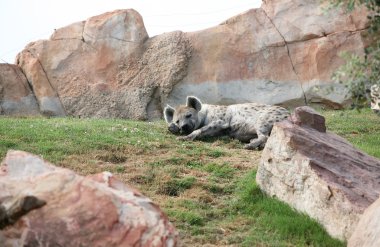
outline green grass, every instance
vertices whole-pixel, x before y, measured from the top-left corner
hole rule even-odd
[[[222,245],[249,246],[343,246],[346,244],[330,237],[320,225],[305,215],[296,212],[286,204],[264,195],[255,182],[255,175],[261,152],[244,150],[241,143],[227,138],[211,138],[203,141],[185,142],[175,140],[175,136],[169,134],[163,121],[152,123],[112,119],[40,118],[0,118],[0,159],[4,157],[8,149],[24,150],[42,156],[47,160],[59,166],[69,168],[83,175],[92,174],[107,170],[113,173],[123,181],[137,188],[160,205],[180,232],[181,240],[184,246]],[[328,130],[337,133],[352,142],[355,146],[376,157],[380,157],[380,118],[369,111],[323,111],[326,117]]]
[[[348,140],[356,147],[375,157],[380,157],[380,116],[372,113],[370,109],[365,109],[360,112],[355,110],[349,111],[328,111],[323,113],[326,118],[327,126],[328,130],[332,131]]]
[[[37,118],[21,118],[17,119],[11,118],[2,118],[0,122],[0,154],[2,158],[8,149],[18,149],[27,151],[44,156],[53,162],[58,162],[68,155],[75,154],[83,154],[93,150],[117,150],[126,145],[133,146],[142,150],[150,148],[152,142],[156,145],[158,145],[163,136],[163,131],[158,131],[152,132],[150,124],[142,122],[133,121],[113,120],[80,119],[68,118],[53,118],[49,119]],[[124,162],[126,158],[115,154],[105,153],[105,157],[100,157],[101,160],[119,163]]]
[[[259,243],[264,245],[275,246],[285,245],[286,242],[294,246],[303,246],[307,245],[324,246],[340,246],[343,244],[339,241],[331,238],[323,231],[321,231],[319,224],[305,215],[300,214],[296,212],[289,206],[284,203],[272,198],[265,196],[261,191],[255,181],[256,173],[253,171],[243,178],[238,185],[238,194],[237,201],[234,202],[235,210],[248,219],[255,225],[255,229],[250,229],[251,233],[243,242],[243,246],[253,246]],[[260,232],[265,231],[266,235],[264,239]],[[277,226],[274,228],[271,226]]]
[[[204,170],[212,174],[212,176],[216,178],[218,180],[223,178],[228,179],[234,178],[233,177],[235,170],[230,164],[226,163],[219,165],[221,164],[211,163],[210,163],[204,166]]]
[[[196,182],[196,178],[192,177],[185,177],[181,178],[175,178],[167,181],[160,186],[157,191],[158,193],[170,196],[179,196],[181,192],[191,188],[194,184]]]

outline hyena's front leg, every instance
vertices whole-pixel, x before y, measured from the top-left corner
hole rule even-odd
[[[218,121],[214,121],[207,125],[202,127],[202,128],[195,130],[193,132],[186,136],[177,137],[177,140],[183,140],[192,141],[197,138],[207,137],[214,136],[218,136],[223,134],[224,130],[226,130],[229,126],[228,124],[221,120],[216,120]]]

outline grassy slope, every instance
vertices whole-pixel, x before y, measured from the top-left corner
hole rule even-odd
[[[317,223],[306,216],[298,214],[285,204],[263,195],[255,182],[255,173],[261,152],[244,150],[239,142],[223,138],[198,141],[192,143],[176,141],[174,136],[168,134],[164,122],[151,123],[120,120],[97,120],[61,118],[48,119],[32,118],[0,118],[0,158],[3,158],[8,149],[18,149],[38,154],[55,164],[72,169],[83,175],[96,173],[107,170],[114,173],[125,182],[136,187],[160,205],[179,230],[185,246],[224,245],[255,246],[343,246],[344,244],[329,237]],[[380,152],[376,147],[380,146],[380,118],[367,111],[360,113],[350,111],[345,113],[337,112],[325,112],[329,129],[347,138],[360,148],[373,155],[380,157]]]
[[[352,111],[328,111],[324,113],[327,121],[327,126],[329,130],[334,132],[339,135],[344,137],[352,143],[358,148],[373,156],[380,158],[380,116],[372,113],[370,109],[366,109],[359,112],[354,110]]]

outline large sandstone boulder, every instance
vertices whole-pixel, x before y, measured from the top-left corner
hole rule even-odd
[[[371,206],[366,209],[364,213],[361,217],[359,222],[348,242],[348,247],[376,247],[380,246],[380,199],[377,199]]]
[[[177,233],[172,225],[158,206],[135,190],[125,185],[106,172],[89,177],[82,177],[69,170],[55,167],[36,156],[20,151],[9,151],[0,168],[0,245],[4,247],[11,246],[146,246],[175,246],[177,242]]]
[[[172,88],[186,73],[187,60],[189,55],[189,44],[184,34],[180,32],[169,33],[149,39],[143,23],[142,17],[135,11],[131,10],[119,10],[92,17],[84,21],[73,24],[55,31],[49,40],[42,40],[30,44],[17,56],[17,64],[21,67],[33,88],[42,112],[52,112],[56,115],[69,115],[89,117],[112,117],[142,119],[152,118],[157,115],[161,116],[161,102],[165,101]]]
[[[0,115],[39,115],[39,110],[36,99],[31,89],[25,76],[19,67],[15,65],[7,64],[0,64]]]
[[[351,235],[361,215],[367,207],[380,197],[380,160],[370,156],[356,149],[344,139],[332,133],[327,132],[324,123],[324,118],[309,107],[296,108],[294,113],[289,119],[275,125],[264,149],[257,173],[256,181],[264,192],[289,204],[296,209],[307,214],[322,224],[331,235],[346,241]]]
[[[56,30],[49,40],[42,40],[31,43],[19,54],[16,60],[29,82],[37,99],[40,111],[47,115],[68,115],[90,117],[114,117],[140,119],[152,119],[161,117],[163,108],[167,103],[175,105],[180,104],[187,95],[194,95],[211,104],[226,104],[257,101],[262,103],[290,105],[302,105],[306,102],[323,103],[339,109],[347,100],[347,91],[343,86],[332,84],[331,75],[344,62],[339,56],[340,52],[347,51],[362,54],[366,43],[362,36],[367,26],[366,12],[362,9],[348,14],[336,9],[328,10],[317,0],[265,0],[260,8],[251,10],[231,18],[215,27],[196,32],[187,33],[177,32],[167,33],[149,38],[140,15],[135,10],[118,10],[100,15]],[[336,89],[331,91],[331,85]]]

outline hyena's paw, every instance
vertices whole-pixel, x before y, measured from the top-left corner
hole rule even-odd
[[[263,144],[256,146],[248,144],[244,145],[244,148],[248,150],[263,150],[265,146],[265,144]]]
[[[176,138],[177,140],[188,141],[193,141],[196,137],[196,135],[192,134],[190,134],[186,136],[181,136]]]
[[[194,139],[187,137],[189,136],[179,136],[181,137],[177,137],[176,140],[185,141],[191,141]]]

